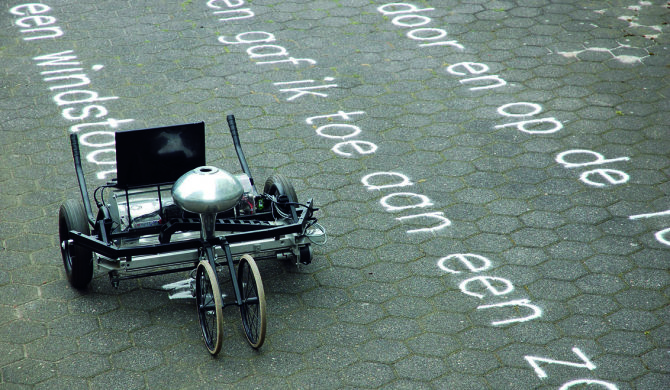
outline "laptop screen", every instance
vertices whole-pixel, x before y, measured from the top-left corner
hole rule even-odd
[[[190,170],[206,164],[205,151],[205,131],[204,122],[136,130],[120,131],[115,133],[117,170],[117,186],[122,187],[130,187],[174,182],[182,175]]]

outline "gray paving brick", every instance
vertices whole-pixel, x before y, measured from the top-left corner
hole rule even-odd
[[[119,370],[117,371],[109,371],[96,376],[91,382],[91,386],[96,389],[109,388],[122,389],[120,388],[131,389],[139,389],[144,388],[145,384],[144,378],[138,373],[129,371]]]
[[[616,329],[627,330],[647,331],[660,325],[662,322],[658,317],[651,313],[632,309],[624,308],[615,313],[612,314],[607,317],[607,321]]]
[[[30,359],[24,359],[24,360],[7,365],[2,370],[3,380],[6,380],[10,383],[14,383],[22,385],[33,385],[45,380],[52,378],[55,374],[55,367],[53,363]]]
[[[471,374],[483,374],[491,371],[499,367],[499,363],[493,359],[492,359],[484,352],[467,349],[462,350],[462,351],[452,354],[449,362],[452,369],[460,373]]]
[[[493,388],[502,389],[527,388],[534,387],[535,377],[526,370],[508,367],[504,367],[494,371],[486,376],[487,381]]]
[[[591,313],[602,315],[610,314],[618,310],[621,306],[612,298],[607,296],[591,294],[584,294],[576,297],[569,301],[569,305],[574,313],[588,314]]]
[[[353,386],[379,387],[386,384],[392,380],[393,376],[393,369],[389,366],[384,364],[371,362],[354,363],[342,371],[341,370],[342,381],[347,384]]]

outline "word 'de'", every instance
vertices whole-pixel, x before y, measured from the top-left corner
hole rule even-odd
[[[581,168],[607,164],[622,161],[628,161],[630,157],[620,157],[611,159],[607,159],[601,154],[590,150],[580,149],[572,149],[558,154],[554,160],[566,168]],[[580,180],[586,184],[597,187],[603,187],[609,184],[613,185],[626,183],[629,179],[629,175],[622,171],[608,168],[598,168],[585,171],[580,175]],[[584,155],[594,159],[590,160],[581,161]],[[597,180],[602,178],[602,181]]]

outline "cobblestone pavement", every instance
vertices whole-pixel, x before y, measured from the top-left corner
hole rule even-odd
[[[666,1],[418,0],[396,4],[367,0],[187,0],[183,1],[7,0],[0,5],[0,338],[0,388],[77,389],[210,388],[662,389],[670,387],[670,273],[670,6]],[[276,171],[292,179],[300,199],[315,198],[330,241],[315,249],[314,263],[298,268],[274,260],[260,263],[268,301],[268,339],[258,352],[246,345],[236,310],[227,308],[223,351],[212,359],[202,343],[193,300],[171,300],[161,286],[185,278],[182,274],[124,282],[115,290],[101,271],[85,293],[71,289],[65,279],[57,238],[57,209],[66,198],[78,198],[67,134],[79,133],[90,188],[103,182],[114,168],[109,131],[206,121],[209,163],[239,172],[225,121],[226,113],[236,115],[248,161],[258,182]]]

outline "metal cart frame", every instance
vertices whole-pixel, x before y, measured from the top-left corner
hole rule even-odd
[[[212,355],[220,352],[222,340],[222,309],[230,305],[240,306],[244,332],[251,347],[258,348],[264,343],[266,324],[265,294],[255,258],[291,259],[298,263],[309,264],[312,258],[310,235],[326,235],[312,214],[316,211],[312,198],[304,204],[298,203],[295,191],[289,181],[281,175],[272,175],[265,183],[263,193],[258,193],[241,147],[234,117],[230,114],[227,118],[236,152],[243,172],[239,180],[247,181],[244,196],[234,208],[213,214],[216,235],[204,235],[204,217],[178,208],[164,192],[171,190],[177,177],[201,164],[204,158],[204,123],[135,130],[121,136],[130,138],[131,151],[119,151],[119,132],[117,136],[117,163],[119,178],[96,189],[93,195],[98,211],[94,217],[81,163],[77,134],[70,135],[75,171],[80,189],[82,201],[68,200],[61,206],[59,214],[59,237],[64,266],[69,282],[78,289],[85,289],[92,279],[94,265],[107,270],[112,285],[117,287],[122,280],[186,271],[192,271],[191,292],[196,299],[200,324],[207,349]],[[132,145],[144,142],[149,146],[156,142],[145,140],[157,134],[164,138],[169,137],[169,153],[156,157],[140,155],[142,148],[132,149]],[[234,296],[226,302],[220,291],[217,272],[228,267]],[[147,223],[138,223],[130,209],[136,206],[146,206],[147,202],[157,203],[158,208],[148,215],[153,218]],[[105,200],[105,191],[113,191],[112,199]],[[189,142],[195,142],[196,148],[187,150]],[[315,234],[314,225],[320,227]]]

